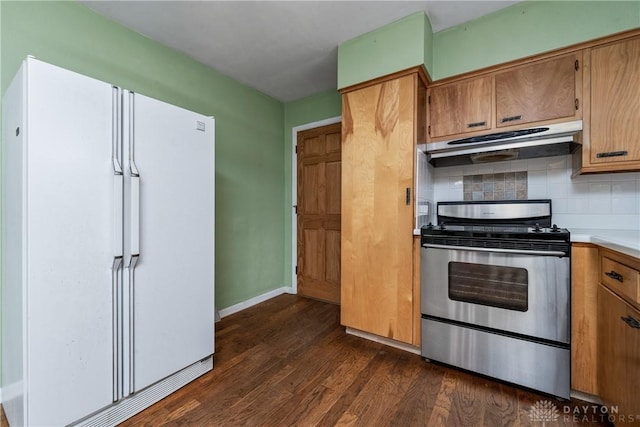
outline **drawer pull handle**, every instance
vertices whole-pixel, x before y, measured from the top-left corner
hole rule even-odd
[[[605,152],[597,153],[596,156],[598,158],[604,158],[613,157],[626,156],[628,155],[628,151],[624,150],[626,151]]]
[[[486,125],[486,121],[481,121],[483,122],[478,122],[470,123],[466,126],[469,128],[485,126]]]
[[[509,122],[513,121],[522,120],[524,116],[520,115],[516,115],[514,116],[505,117],[501,119],[501,123]]]
[[[626,316],[628,317],[621,317],[621,319],[631,327],[636,329],[640,329],[640,321],[630,316]]]
[[[611,272],[605,272],[605,275],[611,278],[620,282],[621,284],[623,281],[623,276],[620,274],[612,270]]]

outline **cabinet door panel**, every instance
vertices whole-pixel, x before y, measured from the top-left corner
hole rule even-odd
[[[576,74],[575,63],[578,58],[574,54],[552,60],[533,64],[508,71],[496,74],[495,78],[496,92],[496,127],[502,127],[511,125],[576,116]]]
[[[600,395],[606,405],[611,406],[617,406],[619,415],[636,415],[640,404],[640,399],[636,390],[637,386],[637,380],[640,376],[640,329],[628,325],[624,320],[631,318],[640,321],[640,313],[615,295],[604,286],[600,284],[598,293],[599,341],[598,346],[599,350],[598,377]]]
[[[430,138],[436,138],[456,134],[478,131],[491,128],[492,76],[487,76],[474,79],[437,87],[430,89],[429,93],[430,101],[429,107],[430,125]]]
[[[571,341],[572,365],[571,388],[583,392],[594,395],[598,395],[597,372],[597,300],[599,272],[599,263],[598,248],[589,244],[575,242],[572,246],[571,262],[572,274],[571,280],[572,284],[571,295]]]
[[[412,248],[413,204],[411,194],[407,203],[407,191],[412,192],[415,131],[414,109],[416,92],[415,85],[416,76],[407,76],[344,94],[343,99],[342,210],[341,295],[341,323],[347,326],[411,344],[413,337],[412,283]]]
[[[629,161],[640,161],[640,146],[637,139],[640,132],[640,67],[640,37],[635,39],[595,48],[591,52],[591,114],[590,129],[591,163],[599,163]]]

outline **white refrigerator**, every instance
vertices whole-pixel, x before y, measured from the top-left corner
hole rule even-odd
[[[135,414],[213,368],[214,345],[214,119],[30,58],[25,60],[2,100],[2,403],[11,426],[114,425]]]

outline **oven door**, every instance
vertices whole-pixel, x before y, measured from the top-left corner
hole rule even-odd
[[[486,249],[447,247],[432,247],[423,244],[421,256],[421,271],[422,277],[421,304],[422,314],[448,321],[459,322],[504,333],[508,332],[533,338],[565,343],[570,341],[570,258],[566,256],[533,254],[520,251],[512,253],[496,252]]]

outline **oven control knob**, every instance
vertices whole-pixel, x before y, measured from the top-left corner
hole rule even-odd
[[[542,231],[539,224],[537,223],[536,222],[534,229],[533,227],[533,232],[540,232]]]
[[[441,230],[445,230],[445,226],[444,223],[442,224],[440,224],[439,229]]]
[[[551,231],[554,232],[558,232],[560,231],[557,225],[555,224],[553,224],[552,229]]]
[[[426,228],[430,230],[434,228],[433,224],[430,221],[426,227]]]

